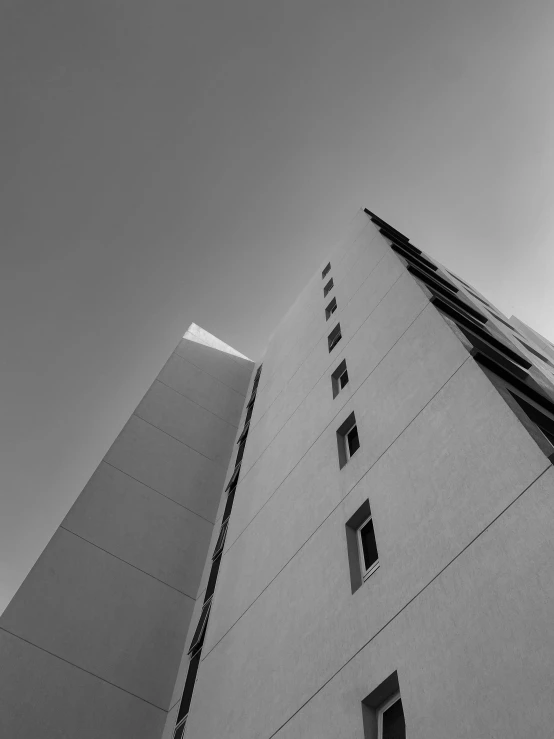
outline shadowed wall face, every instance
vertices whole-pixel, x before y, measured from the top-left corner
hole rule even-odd
[[[253,363],[195,327],[179,344],[91,478],[0,619],[0,736],[15,739],[69,737],[115,739],[154,739],[162,732],[201,576]]]

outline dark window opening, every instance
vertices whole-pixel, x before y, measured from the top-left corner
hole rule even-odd
[[[379,712],[379,725],[380,732],[377,737],[380,739],[406,739],[406,730],[404,714],[400,696],[399,694],[391,699]]]
[[[360,441],[354,412],[352,412],[339,428],[337,431],[337,437],[339,460],[339,465],[341,469],[357,451],[360,447]]]
[[[517,341],[523,345],[526,349],[534,355],[538,357],[542,361],[552,366],[552,364],[550,360],[532,347],[522,340],[517,337],[515,337]]]
[[[203,605],[201,615],[189,649],[188,654],[192,656],[202,648],[211,606],[211,600],[206,600]]]
[[[328,347],[330,353],[334,347],[335,347],[342,337],[340,323],[335,326],[335,327],[331,332],[328,337]]]
[[[228,494],[222,520],[224,521],[230,516],[232,509],[234,501],[235,493],[236,489],[237,488],[233,487]]]
[[[242,461],[244,454],[246,443],[246,438],[245,438],[240,442],[235,463],[235,466],[239,465]]]
[[[335,311],[337,308],[337,303],[336,298],[333,298],[331,302],[328,305],[325,310],[326,320],[328,320]]]
[[[439,268],[426,257],[414,253],[404,246],[393,242],[391,245],[391,249],[400,255],[405,259],[411,263],[421,267],[423,269],[428,269],[436,272]]]
[[[223,521],[217,541],[214,550],[212,558],[214,560],[222,554],[225,542],[228,526],[229,521],[227,517],[227,519]]]
[[[373,523],[371,516],[358,530],[362,571],[362,575],[364,579],[374,572],[379,563]]]
[[[528,375],[526,371],[532,366],[531,362],[491,334],[487,329],[471,320],[471,318],[443,299],[435,297],[431,301],[437,309],[452,319],[475,348],[482,351],[502,363],[514,374],[522,378]]]
[[[218,557],[214,558],[212,564],[204,598],[204,604],[208,603],[214,593],[218,575],[221,562],[221,553]]]
[[[189,710],[200,661],[200,650],[190,660],[178,714],[176,730],[174,736],[179,738],[182,734],[177,733],[181,727],[184,732],[184,726]]]
[[[468,303],[461,299],[450,290],[446,288],[433,277],[422,270],[409,264],[408,271],[425,284],[433,293],[443,297],[448,300],[460,309],[466,312],[474,319],[482,323],[486,323],[488,319],[483,314]]]
[[[324,279],[331,269],[331,265],[332,264],[328,263],[322,272],[322,279]]]
[[[406,725],[399,687],[397,672],[394,672],[367,696],[362,702],[362,708],[364,731],[364,739],[406,739]]]
[[[249,431],[249,422],[245,422],[245,424],[242,432],[237,441],[238,444],[240,444],[244,441],[245,441]]]
[[[358,450],[360,446],[358,433],[357,426],[354,426],[346,435],[348,457],[350,457]]]
[[[333,279],[332,277],[324,287],[324,297],[326,297],[333,287],[334,286]]]
[[[538,428],[554,448],[554,419],[525,400],[516,393],[510,391],[510,393],[513,398],[528,417]]]
[[[237,465],[235,468],[233,473],[227,485],[225,490],[227,491],[236,486],[238,482],[238,479],[240,471],[240,465]]]
[[[341,389],[342,389],[348,384],[349,380],[346,362],[344,359],[337,367],[334,371],[331,376],[333,399],[337,396]]]

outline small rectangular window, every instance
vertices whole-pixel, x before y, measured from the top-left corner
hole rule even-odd
[[[324,287],[324,297],[326,297],[333,287],[334,286],[333,279],[332,277]]]
[[[342,337],[340,323],[338,323],[331,332],[328,337],[328,347],[330,353],[340,340]]]
[[[335,311],[337,308],[337,303],[336,298],[333,298],[329,304],[327,306],[325,310],[326,320],[328,320]]]
[[[362,578],[364,580],[372,574],[379,567],[379,562],[372,517],[371,516],[357,529],[358,549],[359,553]]]
[[[406,726],[399,685],[397,672],[394,672],[369,694],[362,702],[362,711],[364,730],[364,739],[406,739]]]
[[[337,431],[337,438],[339,457],[339,463],[341,469],[344,466],[360,447],[359,436],[354,413],[353,411]]]
[[[324,279],[331,269],[331,265],[332,264],[328,263],[322,272],[322,279]]]
[[[371,508],[368,499],[361,505],[346,523],[346,539],[352,590],[353,594],[360,588],[364,581],[379,568],[379,560]]]
[[[331,376],[333,396],[334,399],[342,389],[348,384],[349,380],[347,367],[346,360],[343,360],[337,367],[334,371]]]
[[[212,557],[212,560],[214,560],[222,554],[225,542],[229,521],[228,517],[227,519],[223,521],[217,541],[214,550]]]

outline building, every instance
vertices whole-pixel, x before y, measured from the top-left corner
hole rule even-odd
[[[152,535],[150,511],[124,526],[136,503],[130,490],[123,518],[105,495],[95,508],[82,494],[64,527],[87,541],[106,535],[101,547],[123,572],[97,606],[93,598],[110,566],[75,560],[66,574],[69,551],[49,546],[0,621],[2,650],[0,726],[11,739],[34,736],[116,739],[224,739],[438,739],[551,737],[554,717],[551,689],[554,653],[549,637],[554,605],[554,472],[554,346],[523,323],[504,316],[482,296],[370,211],[359,211],[342,243],[314,276],[271,337],[261,366],[220,352],[205,366],[206,344],[181,343],[177,354],[192,352],[200,372],[235,376],[241,399],[225,419],[234,431],[211,431],[191,420],[190,409],[165,390],[151,389],[135,414],[190,444],[202,438],[208,458],[216,445],[221,463],[206,487],[213,502],[201,535],[172,521],[171,537],[166,536],[167,516]],[[190,584],[190,593],[167,604],[127,584],[136,568],[168,585],[159,563],[167,537],[173,546],[167,559]],[[160,482],[147,479],[151,441],[129,454],[142,471],[122,470],[157,492]],[[158,378],[181,396],[197,392],[196,380],[181,381],[178,370],[168,380],[167,365]],[[201,538],[186,567],[179,551],[196,534]],[[186,470],[175,465],[165,480],[177,487]],[[138,547],[124,545],[139,529],[143,560],[135,559]],[[83,587],[78,576],[92,568],[95,580]],[[66,601],[62,610],[51,605],[56,598]],[[119,481],[108,488],[119,495]]]

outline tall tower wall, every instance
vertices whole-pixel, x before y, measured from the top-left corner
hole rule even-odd
[[[28,739],[35,736],[45,739],[156,739],[162,733],[190,621],[253,363],[228,351],[222,343],[198,329],[188,333],[179,344],[98,467],[0,619],[0,737],[8,739]]]

